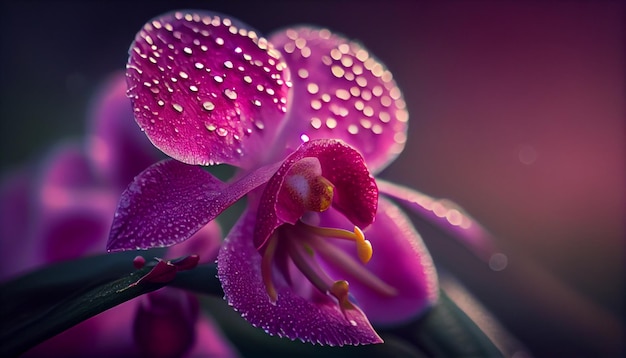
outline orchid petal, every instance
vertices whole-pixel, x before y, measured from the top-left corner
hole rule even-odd
[[[198,300],[193,296],[183,291],[168,289],[148,293],[140,303],[136,312],[133,330],[136,343],[145,356],[154,357],[180,357],[191,349],[196,338],[194,329],[199,313]]]
[[[48,263],[72,259],[86,255],[100,253],[104,251],[108,230],[112,221],[112,209],[115,205],[115,198],[107,193],[75,193],[68,192],[64,194],[58,193],[60,201],[51,206],[49,204],[41,207],[41,217],[33,233],[38,241],[37,249],[40,253],[38,259],[42,263]]]
[[[393,79],[391,72],[365,48],[359,44],[327,30],[307,27],[299,27],[278,32],[270,36],[270,41],[282,51],[288,66],[293,74],[293,97],[289,112],[288,125],[283,132],[283,141],[287,143],[287,149],[293,150],[304,140],[320,138],[334,138],[343,140],[360,151],[372,172],[378,172],[391,162],[405,148],[408,114],[401,92]]]
[[[263,154],[267,141],[271,140],[286,111],[289,74],[279,52],[255,31],[235,19],[208,12],[178,12],[165,14],[150,21],[140,30],[130,48],[127,69],[128,94],[132,101],[137,122],[155,146],[173,158],[189,164],[206,165],[224,163],[246,167],[251,165]]]
[[[221,332],[218,325],[205,315],[201,315],[195,327],[196,337],[195,343],[191,350],[187,356],[192,358],[197,357],[210,357],[231,358],[240,357],[236,349]]]
[[[41,183],[35,203],[38,216],[33,227],[32,233],[38,242],[36,247],[40,255],[35,259],[40,263],[46,263],[69,259],[102,251],[106,242],[107,232],[112,220],[111,214],[116,202],[116,196],[110,191],[97,185],[97,179],[94,175],[88,159],[78,146],[73,144],[65,144],[56,149],[48,160],[40,176]]]
[[[438,288],[435,268],[431,257],[421,239],[409,220],[397,206],[385,198],[380,198],[379,207],[374,224],[364,231],[373,248],[373,257],[364,267],[385,283],[396,289],[396,294],[392,295],[387,294],[360,279],[355,275],[328,261],[325,266],[329,274],[346,279],[350,284],[350,291],[371,322],[383,325],[397,324],[415,317],[434,304],[438,296]],[[342,216],[332,212],[322,216],[321,225],[334,227],[350,226]],[[334,244],[342,249],[355,262],[359,260],[353,244],[339,240]]]
[[[110,252],[131,249],[146,249],[156,247],[164,247],[185,241],[245,194],[268,180],[275,170],[272,166],[261,168],[250,173],[232,184],[225,184],[200,167],[185,164],[174,160],[168,159],[153,165],[137,176],[122,195],[112,225],[107,248]]]
[[[64,142],[55,147],[45,161],[42,170],[40,177],[41,195],[47,195],[45,191],[60,189],[66,190],[71,189],[80,190],[93,187],[97,183],[97,179],[92,169],[89,159],[85,155],[81,147],[76,142]]]
[[[491,260],[500,260],[503,255],[496,246],[495,238],[483,227],[475,220],[466,213],[462,208],[450,201],[445,199],[436,199],[413,189],[386,181],[378,180],[378,184],[384,194],[398,200],[409,209],[423,219],[448,233],[482,260],[488,264]]]
[[[352,345],[378,343],[382,341],[360,310],[346,310],[347,318],[336,303],[326,296],[322,299],[311,302],[296,293],[286,284],[277,285],[278,300],[274,303],[270,301],[261,276],[261,257],[250,240],[257,215],[251,209],[243,215],[227,237],[218,256],[218,276],[222,284],[226,300],[253,325],[261,328],[271,335],[326,345]]]
[[[98,358],[119,357],[136,357],[141,355],[133,340],[132,327],[127,318],[132,317],[142,297],[138,297],[114,307],[76,325],[32,348],[22,356],[26,358],[44,358],[91,357]]]
[[[167,257],[175,258],[190,255],[198,255],[200,258],[199,264],[214,262],[217,256],[218,251],[222,241],[222,235],[220,227],[215,221],[211,221],[203,227],[190,238],[182,243],[170,247],[167,252]]]
[[[114,72],[106,81],[99,90],[91,106],[90,121],[90,128],[86,143],[88,155],[97,173],[108,181],[106,182],[121,192],[133,178],[137,174],[150,165],[159,160],[162,155],[156,150],[134,122],[130,99],[126,95],[126,84],[124,72]]]
[[[312,157],[317,158],[321,166],[322,175],[335,186],[335,193],[332,206],[343,213],[353,224],[364,228],[371,224],[376,213],[378,193],[375,180],[370,174],[360,154],[342,141],[326,139],[320,139],[304,143],[284,161],[276,173],[269,181],[262,194],[259,211],[259,218],[254,238],[255,245],[258,249],[263,246],[271,234],[277,227],[286,222],[293,224],[302,215],[301,211],[293,212],[287,216],[290,211],[280,207],[285,204],[279,201],[279,194],[284,184],[285,177],[294,164],[303,158]]]

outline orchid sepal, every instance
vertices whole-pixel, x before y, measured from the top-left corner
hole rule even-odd
[[[224,183],[200,167],[186,164],[168,158],[151,166],[138,175],[122,195],[115,214],[107,246],[108,251],[116,251],[134,249],[147,249],[157,247],[166,247],[185,241],[209,222],[214,219],[224,210],[250,191],[262,184],[274,173],[276,167],[271,165],[254,170],[231,184]]]

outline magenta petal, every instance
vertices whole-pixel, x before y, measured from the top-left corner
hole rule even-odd
[[[261,168],[250,173],[233,184],[225,184],[200,167],[189,165],[169,159],[153,165],[137,176],[122,195],[112,225],[107,248],[110,251],[164,247],[185,241],[237,200],[250,191],[268,180],[275,170],[272,166]]]
[[[146,23],[131,46],[127,68],[127,82],[137,122],[156,146],[171,157],[189,164],[207,165],[221,162],[241,166],[248,166],[263,155],[267,142],[271,140],[286,111],[289,74],[278,50],[246,25],[234,19],[207,12],[189,12],[185,11],[165,14]]]
[[[377,208],[378,192],[375,180],[370,174],[360,154],[342,141],[327,139],[319,139],[304,143],[284,161],[276,173],[269,181],[262,195],[259,210],[259,216],[254,238],[256,248],[262,247],[272,233],[277,227],[285,222],[294,223],[301,216],[300,212],[294,214],[290,217],[280,217],[276,214],[288,211],[280,209],[279,194],[286,175],[294,164],[303,158],[314,157],[319,160],[322,170],[322,175],[335,186],[333,202],[333,207],[342,212],[353,224],[363,228],[371,224],[374,218]]]
[[[378,172],[393,160],[405,147],[408,114],[401,92],[393,79],[390,71],[361,45],[324,29],[301,27],[278,32],[272,35],[269,40],[282,52],[293,75],[293,97],[289,112],[288,126],[283,133],[287,147],[292,150],[300,144],[304,135],[310,139],[323,138],[331,138],[342,139],[361,152],[372,172]]]
[[[409,220],[397,206],[384,198],[380,198],[379,207],[374,224],[364,231],[366,238],[372,243],[373,255],[371,259],[364,267],[384,282],[397,290],[397,294],[393,296],[386,295],[368,286],[352,275],[339,269],[330,263],[326,266],[329,274],[346,279],[350,284],[350,290],[359,305],[373,323],[385,325],[397,324],[415,317],[429,307],[437,300],[438,294],[437,276],[431,257],[421,239]],[[349,224],[339,215],[324,215],[320,225],[332,227],[344,227]],[[335,244],[341,248],[356,261],[359,261],[353,244],[337,240]]]
[[[382,193],[399,200],[411,210],[422,218],[449,233],[476,255],[480,259],[487,263],[492,259],[498,259],[502,255],[496,246],[495,238],[476,221],[472,218],[461,208],[449,200],[441,199],[436,199],[415,190],[386,181],[377,180]]]
[[[195,297],[183,291],[171,289],[162,289],[148,294],[144,296],[136,312],[133,330],[136,343],[145,357],[180,357],[190,350],[196,339],[194,330],[199,311],[198,302]]]
[[[179,244],[170,247],[167,252],[167,258],[175,258],[190,255],[198,255],[200,258],[200,263],[205,263],[214,262],[217,256],[218,251],[222,241],[222,235],[220,227],[215,220],[207,224],[187,240]]]
[[[90,132],[86,140],[87,152],[96,172],[106,179],[108,184],[121,191],[132,181],[133,177],[152,164],[162,158],[162,154],[154,147],[137,126],[134,120],[130,101],[126,94],[126,84],[124,72],[115,72],[107,80],[99,90],[91,106],[90,117]]]
[[[39,215],[33,229],[33,234],[38,242],[36,246],[40,253],[38,259],[43,262],[49,263],[104,251],[108,228],[111,224],[113,209],[117,200],[116,193],[98,186],[88,159],[77,145],[68,144],[57,148],[50,158],[40,176],[41,183],[35,205]]]
[[[77,258],[86,255],[105,252],[105,247],[108,230],[112,221],[112,213],[117,197],[107,192],[67,192],[56,191],[53,196],[48,195],[41,207],[41,217],[34,234],[38,241],[37,247],[40,252],[42,263],[48,263]]]
[[[224,358],[235,358],[240,356],[224,335],[220,331],[219,326],[213,322],[210,318],[205,315],[201,315],[195,327],[196,337],[195,343],[191,350],[187,356],[191,358],[209,357]]]
[[[226,300],[254,326],[261,328],[270,334],[325,345],[351,345],[381,343],[381,339],[373,329],[365,316],[359,310],[348,310],[350,322],[346,319],[336,303],[326,296],[314,303],[308,301],[283,284],[277,286],[278,298],[275,304],[271,303],[261,277],[261,257],[255,248],[251,239],[256,215],[255,211],[248,211],[243,215],[227,237],[218,256],[218,276],[222,284]]]
[[[43,195],[46,195],[46,191],[59,189],[70,190],[80,190],[94,187],[97,183],[97,179],[92,169],[89,159],[84,153],[81,147],[75,142],[65,142],[56,146],[47,158],[43,166],[39,179]]]
[[[137,357],[141,356],[134,342],[132,328],[129,319],[135,313],[141,297],[120,304],[72,327],[34,347],[21,356],[25,358],[39,358],[43,357],[50,358],[86,357],[95,358],[124,357]]]

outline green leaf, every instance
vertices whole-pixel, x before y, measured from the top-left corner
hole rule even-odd
[[[51,305],[80,290],[85,290],[115,280],[136,270],[131,262],[138,252],[121,252],[123,253],[108,254],[89,257],[49,265],[1,284],[2,302],[0,309],[6,327],[16,323],[8,318],[14,318],[20,321],[39,310],[49,309]]]
[[[31,347],[97,314],[131,299],[165,286],[162,284],[144,283],[132,286],[137,280],[150,271],[151,267],[145,267],[121,278],[98,286],[83,292],[79,292],[43,311],[39,311],[31,317],[18,324],[13,320],[11,325],[2,330],[2,356],[13,356],[21,354]]]
[[[136,271],[132,266],[132,259],[138,252],[129,252],[90,257],[43,268],[1,286],[3,327],[1,339],[4,344],[0,349],[3,356],[14,356],[26,351],[31,347],[97,314],[124,302],[164,286],[165,284],[144,283],[130,286],[151,270],[151,265]],[[504,356],[473,321],[441,290],[440,301],[424,316],[398,327],[377,329],[386,343],[379,345],[348,347],[320,347],[270,336],[261,330],[253,327],[221,299],[223,295],[219,281],[216,276],[216,264],[198,266],[192,270],[180,272],[168,285],[216,297],[204,299],[205,306],[219,323],[223,330],[244,356],[255,356],[261,352],[276,356],[378,357],[383,356],[438,357],[499,357]],[[30,300],[26,297],[37,297]]]

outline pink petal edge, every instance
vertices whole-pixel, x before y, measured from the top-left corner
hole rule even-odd
[[[419,216],[449,234],[487,264],[492,260],[498,260],[504,255],[497,247],[495,238],[483,227],[460,207],[448,199],[436,199],[413,189],[383,180],[378,179],[377,182],[381,193],[399,201],[406,207]]]

